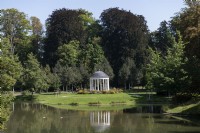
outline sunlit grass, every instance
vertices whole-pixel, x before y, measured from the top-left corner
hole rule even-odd
[[[180,106],[167,110],[167,113],[176,113],[191,114],[200,114],[200,102],[196,103],[187,105]]]
[[[116,103],[117,104],[124,104],[133,105],[136,103],[134,102],[136,98],[133,97],[126,93],[108,94],[74,94],[70,93],[72,94],[63,94],[57,95],[47,94],[43,94],[37,95],[37,101],[41,103],[48,104],[66,105],[70,105],[71,104],[76,103],[79,105],[88,105],[91,103],[95,103],[103,105],[108,105]]]

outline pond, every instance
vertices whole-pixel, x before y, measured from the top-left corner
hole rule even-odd
[[[58,109],[50,107],[45,105],[39,104],[34,104],[22,103],[13,105],[13,112],[7,124],[7,129],[4,133],[200,133],[200,123],[199,118],[193,119],[188,120],[187,116],[183,118],[179,116],[173,116],[162,113],[162,106],[139,106],[135,108],[121,110],[115,111],[77,111]]]

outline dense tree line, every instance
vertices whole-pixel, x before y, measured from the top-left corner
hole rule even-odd
[[[0,81],[1,91],[9,90],[13,87],[20,90],[43,91],[48,91],[60,89],[65,90],[73,90],[76,88],[87,88],[90,75],[97,70],[105,71],[110,77],[112,81],[112,86],[128,88],[140,85],[144,86],[147,84],[156,85],[151,87],[158,89],[162,86],[166,86],[159,80],[149,79],[148,74],[152,72],[158,73],[162,73],[163,77],[170,77],[187,75],[188,87],[193,92],[199,93],[199,78],[200,72],[198,68],[200,63],[199,58],[199,3],[194,1],[186,1],[187,7],[183,9],[168,22],[162,21],[158,30],[151,32],[148,29],[145,18],[141,15],[137,15],[125,10],[117,8],[111,8],[107,9],[102,12],[99,21],[92,17],[92,13],[82,9],[74,10],[64,8],[53,11],[46,21],[46,32],[43,28],[43,26],[37,17],[28,17],[25,13],[21,12],[16,9],[4,9],[0,10],[1,61],[0,71],[2,80]],[[178,48],[183,48],[180,56],[185,58],[179,60],[180,62],[173,61],[171,58],[176,57],[175,52]],[[151,67],[152,62],[164,66],[154,66],[160,69],[156,71]],[[161,62],[155,62],[154,55],[159,56]],[[181,62],[186,61],[178,67],[177,65],[173,66],[172,64]],[[169,75],[173,69],[177,71],[176,75]],[[174,80],[179,89],[183,86],[177,83],[178,81]],[[160,71],[161,68],[166,71]],[[176,87],[172,85],[170,88]],[[182,46],[177,45],[182,44]]]

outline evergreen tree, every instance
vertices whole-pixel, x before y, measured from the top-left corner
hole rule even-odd
[[[24,89],[32,91],[40,92],[49,88],[48,79],[47,75],[46,75],[45,71],[43,71],[40,65],[35,56],[32,53],[28,55],[28,59],[25,63],[24,66],[24,70],[22,78],[22,82],[23,88]]]
[[[13,88],[16,82],[19,78],[21,74],[22,70],[22,68],[21,64],[18,59],[17,56],[13,55],[10,51],[11,45],[9,43],[8,39],[4,38],[1,38],[0,44],[0,48],[2,52],[0,56],[0,91],[8,91],[12,90],[12,86]]]
[[[161,54],[157,51],[155,51],[150,48],[150,52],[151,58],[150,62],[147,66],[147,75],[146,73],[147,81],[147,88],[151,89],[155,89],[158,92],[166,91],[172,94],[174,94],[178,92],[183,92],[187,90],[190,82],[190,78],[188,75],[187,71],[185,70],[185,66],[187,62],[187,58],[184,57],[184,45],[181,39],[180,34],[178,34],[179,39],[177,43],[174,38],[174,43],[172,44],[173,48],[168,48],[166,57],[161,56]]]

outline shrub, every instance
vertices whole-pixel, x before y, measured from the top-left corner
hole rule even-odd
[[[73,102],[68,105],[74,106],[78,106],[78,103]]]
[[[98,94],[99,92],[100,91],[93,90],[89,92],[91,93],[89,94]]]
[[[31,92],[28,90],[26,90],[22,92],[23,97],[24,96],[28,96],[31,95]]]
[[[114,102],[113,101],[109,104],[125,104],[127,102],[123,101]]]
[[[86,89],[82,89],[84,90],[80,90],[76,93],[79,94],[89,94],[90,92]]]
[[[193,96],[191,95],[193,94],[187,93],[178,93],[172,98],[172,102],[176,104],[180,104],[185,103],[191,100]]]
[[[90,102],[87,104],[92,105],[98,105],[102,104],[98,101],[99,102]]]
[[[87,89],[82,90],[78,90],[77,94],[114,94],[123,92],[123,90],[121,89],[113,88],[108,91],[105,90],[101,91],[94,90],[90,91]]]

